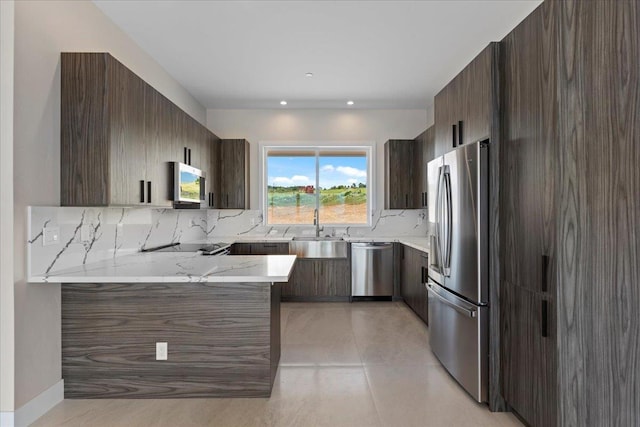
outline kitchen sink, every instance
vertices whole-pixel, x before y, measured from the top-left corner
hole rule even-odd
[[[336,237],[296,237],[289,243],[289,253],[302,258],[347,258],[348,244],[342,238]]]

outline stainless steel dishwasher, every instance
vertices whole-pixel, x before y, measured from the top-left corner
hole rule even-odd
[[[373,297],[371,296],[390,297],[393,295],[393,243],[351,243],[351,255],[352,297]]]

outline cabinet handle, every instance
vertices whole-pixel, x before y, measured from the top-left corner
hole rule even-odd
[[[212,192],[211,195],[211,207],[215,207],[215,193]]]
[[[463,121],[458,121],[458,146],[463,145],[464,141],[463,140]]]
[[[546,300],[542,300],[541,309],[541,336],[544,337],[548,337],[548,301]]]
[[[421,267],[421,283],[425,283],[425,268],[423,267]]]
[[[143,180],[140,181],[140,203],[144,203],[145,201],[145,181]]]
[[[188,149],[188,164],[191,165],[191,149]]]
[[[184,150],[184,163],[187,164],[188,164],[188,149],[185,145]]]
[[[408,207],[408,194],[405,194],[405,207]]]
[[[549,260],[549,256],[543,255],[542,258],[542,264],[541,291],[543,292],[547,292],[548,290],[548,274]]]
[[[454,123],[452,126],[452,146],[454,149],[457,145],[456,130],[456,126]]]
[[[401,259],[404,260],[405,258],[405,248],[403,244],[401,247]]]
[[[152,190],[152,185],[151,181],[148,181],[147,184],[147,203],[151,203],[152,201],[151,194]]]

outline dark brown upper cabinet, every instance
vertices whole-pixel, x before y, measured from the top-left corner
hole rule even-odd
[[[492,111],[494,98],[493,79],[497,71],[497,61],[498,43],[491,43],[443,89],[436,96],[434,102],[435,136],[435,156],[439,156],[460,145],[466,144],[481,140],[490,139],[492,130]]]
[[[172,179],[169,163],[177,161],[184,162],[185,147],[191,149],[191,164],[205,171],[207,177],[213,175],[217,167],[212,161],[210,144],[218,141],[217,137],[118,61],[107,53],[62,53],[61,58],[61,206],[141,206],[172,207]]]
[[[416,208],[426,208],[428,199],[427,194],[428,189],[427,180],[427,165],[429,161],[433,160],[434,156],[434,127],[431,126],[414,140],[414,176],[415,176],[413,192],[413,206]]]
[[[407,209],[414,208],[414,188],[413,184],[414,178],[413,174],[414,160],[414,140],[390,140],[385,143],[385,204],[384,202],[385,209]]]
[[[243,139],[222,139],[220,147],[220,196],[219,207],[225,209],[249,209],[249,160],[250,146],[249,142]]]

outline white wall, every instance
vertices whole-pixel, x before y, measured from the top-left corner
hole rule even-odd
[[[0,4],[0,381],[0,412],[11,412],[14,408],[14,292],[13,269],[13,101],[14,31],[14,2],[2,0]],[[3,422],[0,414],[0,425]]]
[[[364,110],[352,109],[330,110],[290,110],[286,109],[268,110],[232,110],[211,109],[207,111],[207,125],[219,138],[246,138],[251,144],[250,160],[252,165],[258,165],[258,146],[260,142],[290,141],[295,142],[307,141],[344,142],[352,142],[357,141],[376,142],[376,175],[374,183],[378,208],[382,208],[384,187],[384,142],[390,139],[413,139],[433,123],[433,113],[429,110]],[[260,209],[258,167],[251,167],[250,185],[251,209]]]
[[[15,367],[15,409],[20,407],[46,389],[61,379],[60,287],[56,285],[26,284],[25,254],[26,250],[26,207],[30,205],[59,205],[60,147],[60,51],[107,51],[195,118],[203,122],[206,116],[204,108],[154,61],[117,27],[92,3],[92,2],[84,1],[19,1],[15,3],[15,93],[14,126],[14,195]]]

